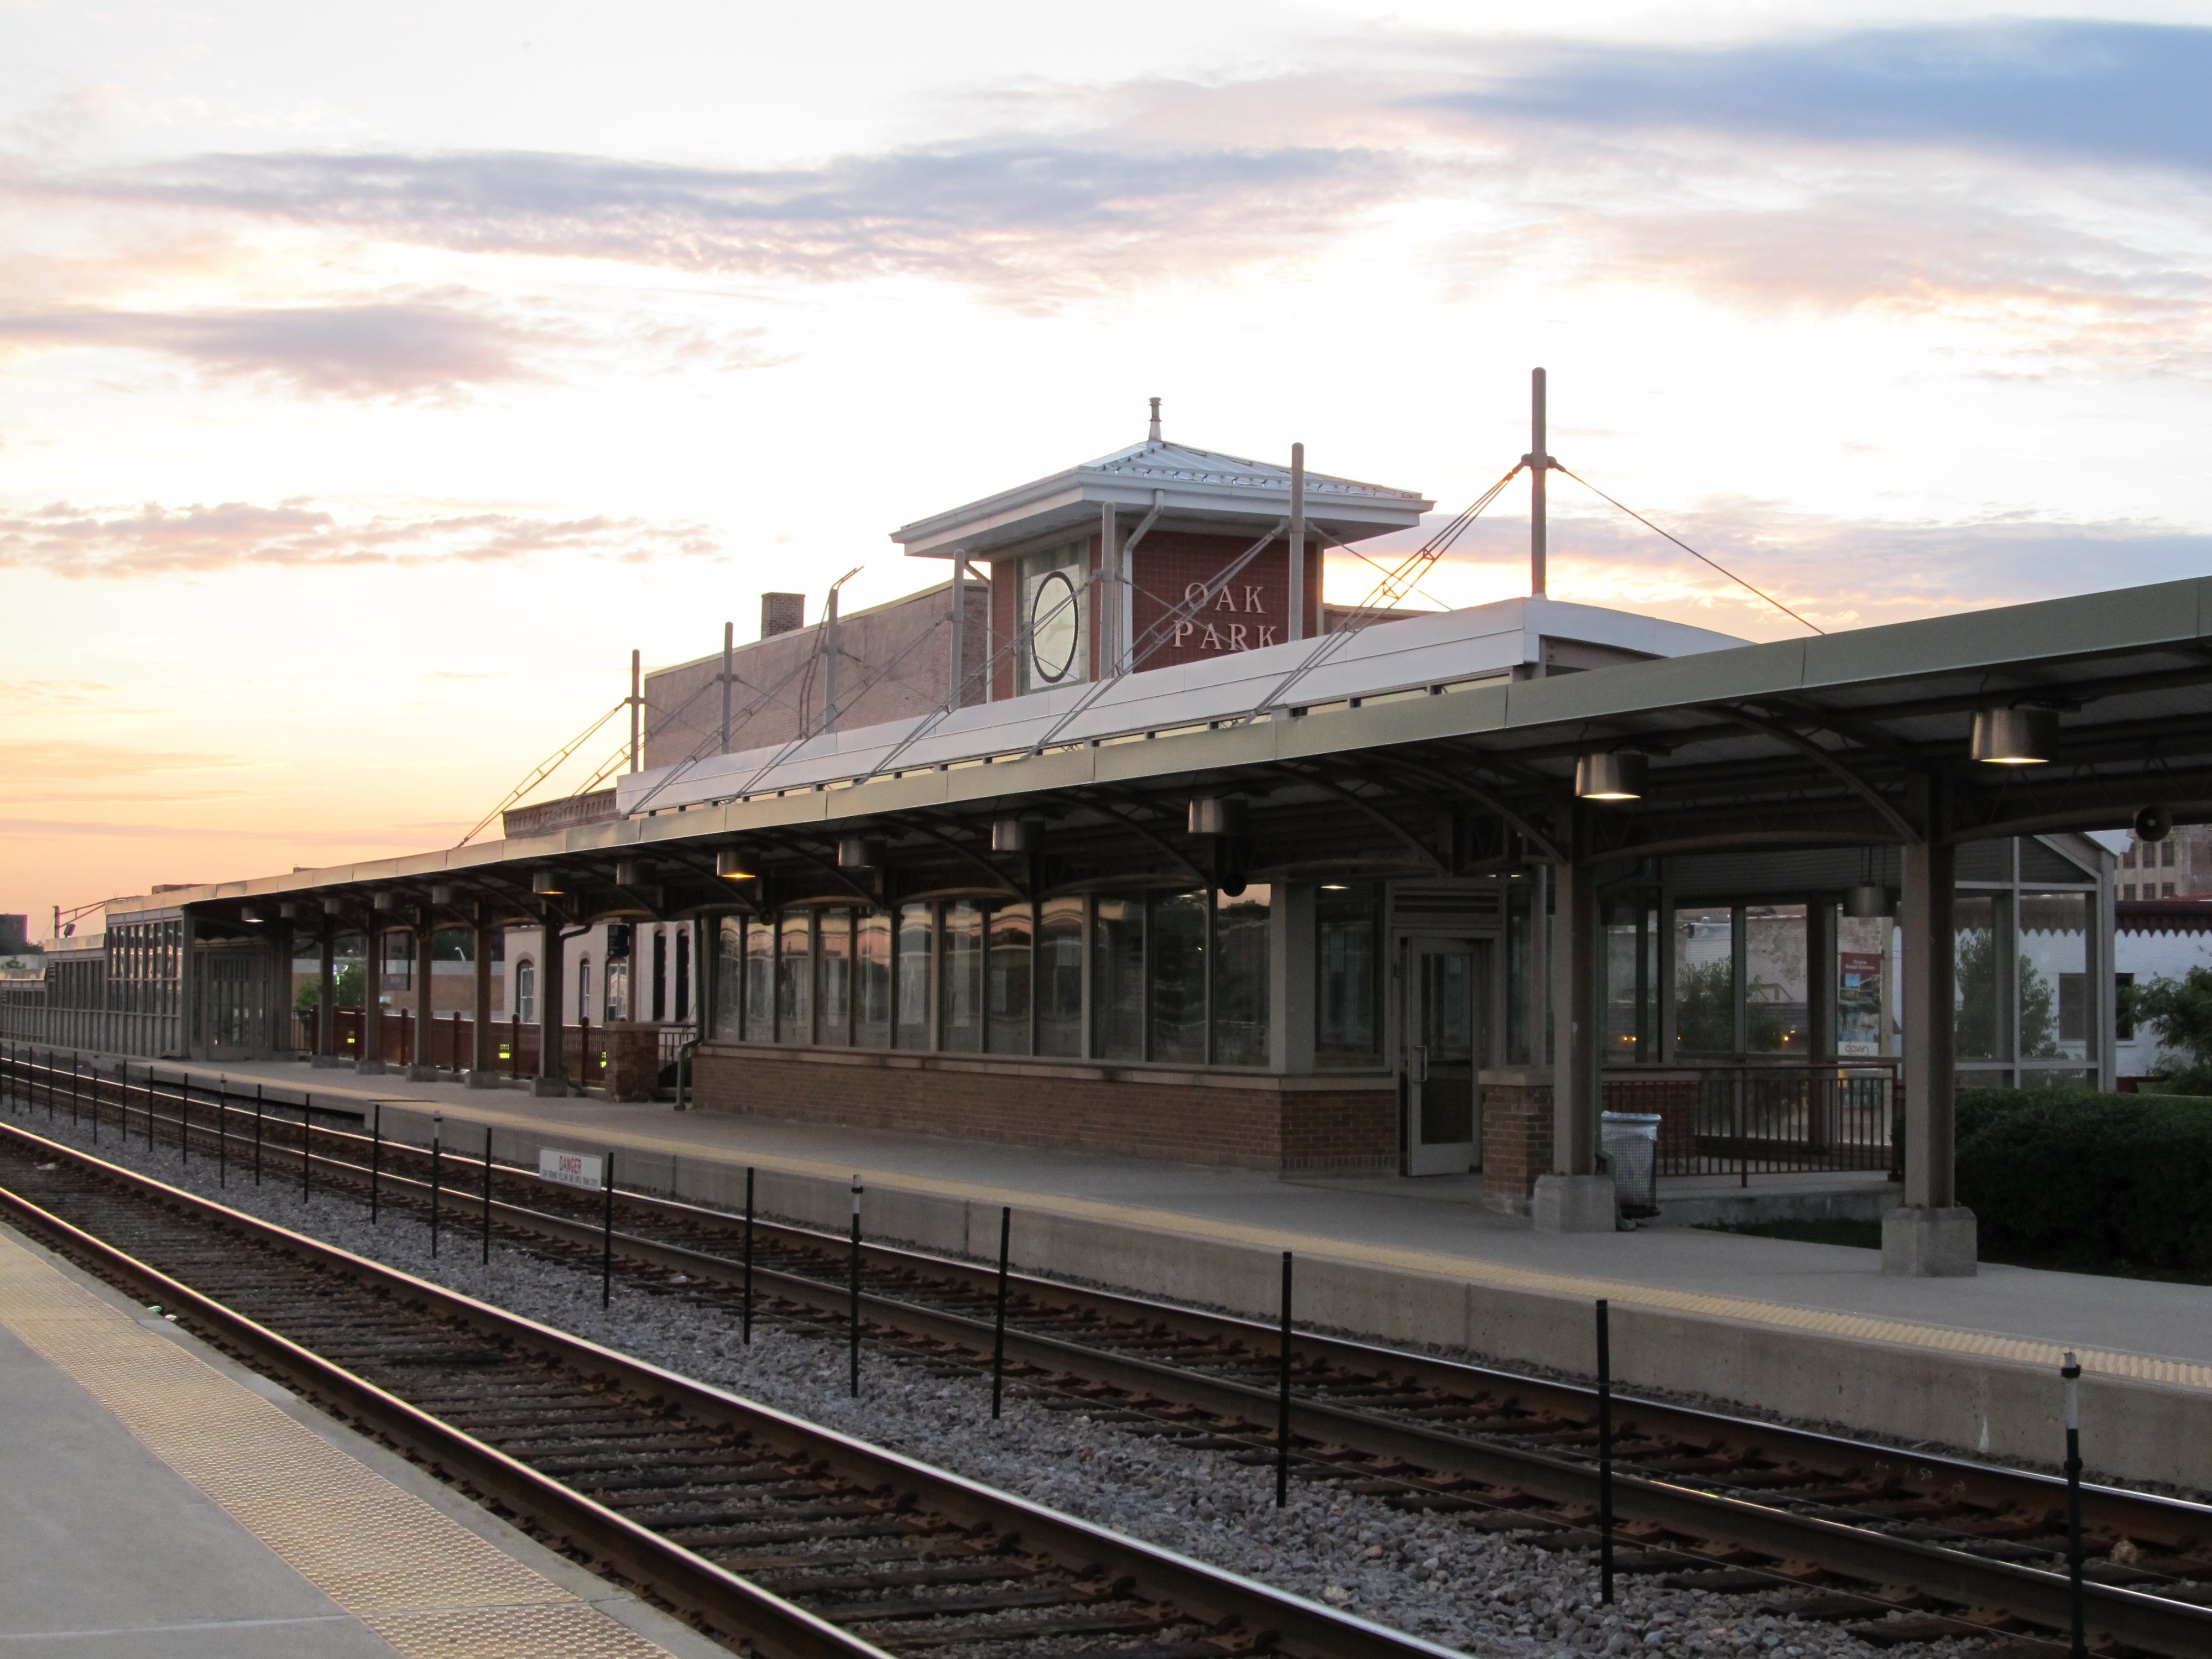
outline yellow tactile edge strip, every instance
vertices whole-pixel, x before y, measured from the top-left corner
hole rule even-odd
[[[1414,1273],[1477,1286],[1583,1300],[1604,1297],[1617,1304],[1762,1325],[1859,1342],[1877,1342],[2057,1370],[2066,1351],[2063,1343],[1715,1293],[1672,1290],[1635,1282],[1508,1267],[1428,1251],[1370,1245],[1287,1230],[1218,1221],[1186,1212],[862,1167],[862,1182],[903,1192],[1169,1233],[1401,1272]],[[2212,1390],[2212,1364],[2138,1352],[2083,1348],[2076,1355],[2088,1373],[2177,1388]],[[595,1127],[582,1133],[601,1144],[710,1164],[696,1144],[670,1137]],[[746,1159],[761,1170],[849,1184],[854,1166],[785,1154],[763,1154]],[[470,1119],[544,1137],[550,1131],[544,1121],[514,1113],[476,1109]],[[394,1097],[388,1103],[429,1111],[435,1103]]]
[[[506,1659],[526,1653],[548,1659],[667,1659],[667,1652],[373,1470],[178,1344],[148,1330],[13,1241],[0,1235],[0,1322],[99,1401],[143,1443],[323,1593],[410,1659]]]

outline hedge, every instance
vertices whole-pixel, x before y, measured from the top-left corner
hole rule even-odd
[[[2212,1099],[2048,1090],[1983,1090],[1960,1093],[1956,1122],[1959,1200],[1976,1212],[1982,1249],[1986,1255],[2026,1257],[2062,1267],[2212,1277]]]

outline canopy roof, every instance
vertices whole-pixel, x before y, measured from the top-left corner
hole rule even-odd
[[[1288,465],[1257,461],[1155,439],[908,525],[890,535],[912,556],[985,558],[1061,533],[1087,533],[1099,523],[1102,503],[1140,513],[1161,508],[1160,527],[1223,531],[1265,529],[1289,514],[1291,478]],[[1435,503],[1415,492],[1310,471],[1305,475],[1308,524],[1337,542],[1346,543],[1417,526]]]
[[[905,767],[856,783],[854,774],[543,836],[205,888],[138,902],[147,910],[187,903],[213,921],[252,896],[317,896],[350,915],[380,888],[428,895],[433,882],[509,917],[532,915],[531,872],[561,870],[576,913],[670,915],[730,902],[746,890],[712,878],[715,848],[744,841],[767,870],[763,898],[787,902],[820,896],[872,902],[956,888],[1029,895],[1123,881],[1204,880],[1209,843],[1183,832],[1191,796],[1233,791],[1249,800],[1254,879],[1332,871],[1430,876],[1494,872],[1530,860],[1625,860],[1726,847],[1854,846],[2115,828],[2154,802],[2184,821],[2212,821],[2212,580],[2197,580],[1527,679],[1325,705],[1290,703],[1137,736],[1086,738]],[[1999,768],[1967,758],[1974,711],[2026,702],[2059,710],[2057,757],[2047,766]],[[1596,806],[1573,797],[1576,757],[1623,747],[1650,755],[1650,783],[1642,799]],[[990,819],[1012,812],[1043,818],[1045,855],[1033,863],[988,854]],[[889,841],[882,872],[859,878],[836,869],[836,836],[863,828]],[[635,860],[651,890],[613,886],[617,860]]]

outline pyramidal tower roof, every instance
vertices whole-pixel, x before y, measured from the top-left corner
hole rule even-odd
[[[1139,444],[902,526],[890,535],[913,557],[990,557],[1064,533],[1095,529],[1104,504],[1143,514],[1159,509],[1159,528],[1257,532],[1288,515],[1291,480],[1289,463],[1263,462],[1170,441],[1160,435],[1156,399],[1151,435]],[[1305,476],[1307,521],[1335,541],[1351,542],[1417,525],[1435,503],[1417,492],[1310,471]]]

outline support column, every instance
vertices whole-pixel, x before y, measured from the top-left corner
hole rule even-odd
[[[1308,552],[1305,519],[1305,478],[1304,444],[1292,444],[1290,483],[1290,534],[1288,553],[1287,641],[1297,641],[1306,637],[1305,591],[1307,583],[1306,565]]]
[[[364,964],[361,1048],[356,1060],[356,1070],[365,1074],[382,1074],[386,1069],[382,1056],[380,985],[384,971],[384,934],[372,916],[364,931]]]
[[[538,1097],[562,1097],[568,1094],[563,1037],[564,964],[561,916],[550,903],[547,904],[542,925],[539,969],[539,1061],[532,1093]]]
[[[407,1074],[410,1081],[436,1081],[440,1073],[431,1056],[435,1017],[434,994],[434,913],[427,905],[419,913],[415,934],[415,967],[416,986],[415,1048]]]
[[[1599,939],[1596,868],[1585,860],[1557,870],[1557,923],[1553,966],[1553,1172],[1535,1182],[1531,1212],[1538,1231],[1611,1232],[1617,1225],[1615,1194],[1611,1178],[1596,1172],[1601,1097],[1601,1039],[1599,999]]]
[[[495,1087],[501,1084],[494,1068],[495,1043],[491,1017],[491,928],[482,918],[481,906],[472,930],[472,975],[473,980],[471,1047],[466,1083],[471,1088]]]
[[[322,917],[319,944],[317,1009],[313,1067],[321,1069],[333,1068],[343,1063],[337,1051],[336,1026],[336,1004],[337,988],[336,950],[337,921],[325,908]]]
[[[1955,1203],[1955,1084],[1954,1061],[1955,1006],[1954,848],[1933,842],[1904,848],[1901,891],[1905,1188],[1902,1205],[1884,1216],[1882,1266],[1885,1273],[1910,1276],[1972,1276],[1977,1271],[1977,1225],[1972,1212]]]

